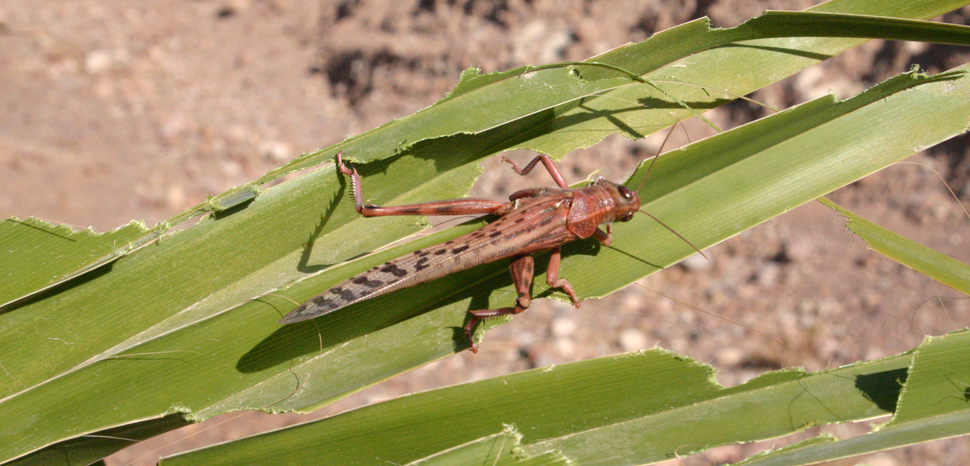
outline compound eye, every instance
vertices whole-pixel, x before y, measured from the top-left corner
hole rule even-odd
[[[634,195],[632,191],[628,188],[626,186],[620,185],[619,184],[618,189],[621,195],[627,200],[632,200]]]
[[[634,216],[635,211],[630,211],[619,220],[622,222],[627,222],[631,220]]]

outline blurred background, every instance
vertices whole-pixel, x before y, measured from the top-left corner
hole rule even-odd
[[[475,66],[487,73],[532,64],[581,60],[695,18],[708,15],[718,27],[731,27],[768,9],[800,10],[822,2],[810,0],[463,0],[407,0],[396,2],[357,0],[200,0],[177,2],[133,2],[129,0],[32,0],[0,4],[0,215],[39,218],[105,231],[139,218],[154,224],[233,186],[240,185],[305,152],[311,152],[433,104],[457,83],[460,71]],[[721,384],[734,385],[768,370],[791,366],[821,369],[895,354],[918,345],[924,337],[965,327],[970,319],[970,301],[949,298],[960,294],[873,252],[847,231],[842,220],[818,203],[810,203],[709,249],[710,261],[695,257],[641,281],[644,286],[733,321],[723,321],[636,286],[603,299],[584,302],[582,309],[541,299],[526,314],[489,333],[478,356],[465,352],[390,380],[307,416],[230,413],[133,446],[105,460],[109,465],[154,464],[157,457],[341,411],[407,393],[531,368],[660,346],[716,366]],[[970,262],[970,223],[959,203],[970,204],[970,138],[962,136],[909,159],[937,170],[960,198],[957,202],[932,170],[915,165],[899,164],[835,192],[831,198],[856,213],[963,261]],[[753,95],[754,99],[785,107],[833,92],[847,98],[916,64],[933,73],[967,62],[970,50],[916,43],[872,41]],[[663,134],[636,141],[614,136],[588,150],[573,152],[561,162],[567,182],[583,181],[594,169],[610,179],[623,179],[638,161],[657,153]],[[835,463],[961,465],[970,454],[967,440],[956,438]],[[543,176],[520,178],[492,159],[471,195],[499,199],[520,188],[548,182]],[[712,110],[705,115],[725,130],[765,115],[762,108],[742,102]],[[789,443],[782,440],[760,445],[723,447],[675,464],[702,465],[736,461],[757,450]],[[796,439],[827,431],[844,438],[867,432],[867,425],[811,429]],[[712,134],[706,125],[688,121],[686,131],[694,141]],[[936,20],[967,25],[970,7]],[[665,150],[686,142],[684,132],[677,131]],[[515,152],[509,156],[525,162],[531,154]]]

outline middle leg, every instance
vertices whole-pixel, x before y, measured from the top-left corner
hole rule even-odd
[[[546,283],[552,288],[560,288],[570,296],[573,304],[576,308],[580,308],[580,302],[576,295],[574,290],[565,278],[558,278],[561,261],[561,249],[558,247],[552,250],[546,274]]]

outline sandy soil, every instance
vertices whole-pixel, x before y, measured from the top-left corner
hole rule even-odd
[[[0,214],[35,217],[106,230],[140,217],[153,224],[232,186],[239,185],[304,152],[310,152],[432,104],[455,84],[460,71],[472,65],[492,72],[522,65],[579,60],[699,16],[711,16],[717,26],[732,26],[767,9],[800,9],[819,1],[674,0],[593,2],[589,1],[346,1],[232,0],[177,2],[132,2],[124,0],[39,0],[0,4]],[[808,204],[710,249],[711,261],[691,260],[642,281],[649,287],[739,323],[731,324],[634,287],[576,309],[556,302],[540,301],[524,317],[491,332],[480,355],[460,354],[373,387],[312,415],[318,417],[405,393],[537,367],[660,345],[716,365],[723,383],[733,385],[764,371],[797,364],[828,367],[895,354],[918,344],[924,336],[962,328],[970,318],[968,301],[947,301],[948,314],[928,298],[958,294],[866,249],[834,214],[818,204]],[[833,199],[860,214],[963,261],[970,261],[970,222],[932,171],[900,164],[836,192]],[[874,41],[756,94],[756,99],[787,106],[834,90],[846,97],[918,63],[934,73],[967,61],[967,53],[954,48]],[[106,459],[108,464],[155,464],[153,458],[308,418],[235,413],[147,441]],[[632,141],[615,136],[589,150],[572,153],[563,163],[568,182],[580,180],[597,167],[607,175],[624,173],[638,156],[655,151],[660,140]],[[958,438],[882,453],[863,459],[871,465],[961,464],[970,454],[967,440]],[[966,204],[970,198],[967,136],[912,158],[939,171]],[[473,194],[497,198],[532,181],[515,179],[492,159]],[[740,460],[753,448],[734,446],[716,449],[682,464],[712,464]],[[761,114],[747,106],[734,104],[712,112],[711,118],[733,127]],[[825,429],[841,436],[861,434],[864,425]],[[966,24],[970,9],[945,17],[945,21]],[[701,124],[687,126],[695,139],[707,134]]]

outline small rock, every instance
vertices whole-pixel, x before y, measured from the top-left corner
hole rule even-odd
[[[912,55],[919,55],[926,52],[929,48],[930,44],[928,43],[912,41],[904,41],[900,42],[900,46],[907,54]]]
[[[575,352],[575,346],[572,340],[568,338],[557,338],[554,343],[554,347],[556,352],[560,355],[567,358],[572,356]]]
[[[248,10],[250,6],[250,0],[231,0],[223,3],[216,11],[216,18],[223,19],[231,18]]]
[[[516,337],[517,345],[521,348],[529,348],[536,344],[537,339],[534,333],[527,331],[517,332],[517,339]]]
[[[639,350],[645,348],[647,345],[647,338],[645,334],[638,329],[628,328],[621,332],[618,338],[618,342],[620,346],[624,351],[629,352]]]
[[[744,354],[739,348],[723,348],[715,357],[718,363],[723,366],[736,366],[740,364],[744,358]]]
[[[374,393],[369,395],[367,398],[367,404],[374,404],[385,401],[389,399],[393,398],[393,394],[389,393]]]
[[[787,245],[786,252],[787,256],[793,261],[806,261],[815,255],[815,243],[806,238],[800,238],[794,240]]]
[[[864,358],[866,360],[874,360],[883,358],[887,356],[887,355],[882,349],[878,347],[871,346],[867,348]]]
[[[881,453],[865,462],[870,466],[898,466],[898,461],[890,455],[885,453]]]
[[[699,254],[695,254],[679,262],[686,270],[694,272],[699,272],[707,270],[712,266],[713,260],[709,260]]]
[[[638,311],[644,306],[644,297],[641,293],[629,292],[629,288],[616,293],[619,295],[619,308],[623,310],[634,311]]]
[[[186,197],[184,190],[179,186],[173,185],[167,190],[166,197],[166,203],[168,208],[174,210],[184,209]]]
[[[541,52],[539,56],[540,63],[551,63],[562,59],[565,55],[566,50],[574,41],[574,36],[569,30],[559,30],[551,33],[543,41],[541,47]]]
[[[553,320],[551,330],[553,335],[558,338],[565,338],[570,337],[574,334],[578,327],[577,323],[574,319],[567,317],[560,317]]]
[[[85,57],[84,69],[88,73],[93,75],[123,68],[127,65],[131,58],[128,51],[122,47],[118,49],[110,50],[100,49],[89,52]]]
[[[714,464],[725,464],[737,462],[744,458],[744,454],[743,447],[739,445],[728,445],[716,448],[704,452],[705,459],[712,462]]]
[[[282,162],[289,161],[292,157],[292,149],[287,143],[270,139],[269,141],[263,141],[260,145],[259,152],[266,157],[276,162]]]
[[[838,317],[844,313],[844,308],[840,302],[831,298],[825,298],[818,305],[818,315],[824,317]]]
[[[99,74],[109,70],[112,66],[113,62],[112,54],[106,50],[96,50],[88,53],[85,59],[85,71],[90,74]]]
[[[778,283],[780,272],[780,267],[777,263],[772,262],[763,264],[756,272],[754,279],[760,286],[767,287],[773,286]]]
[[[223,174],[230,178],[237,178],[243,175],[243,171],[242,166],[237,162],[233,160],[225,160],[221,163]]]
[[[872,291],[868,291],[863,300],[865,306],[870,309],[874,309],[878,307],[882,303],[883,299],[882,295]]]
[[[824,360],[828,360],[836,358],[840,353],[842,347],[840,342],[832,340],[822,340],[817,345],[815,353],[818,357]]]
[[[173,142],[188,129],[188,122],[184,115],[177,113],[167,118],[164,124],[161,126],[160,131],[161,136],[168,142]]]
[[[239,142],[247,142],[255,144],[255,142],[258,138],[254,134],[254,133],[245,126],[241,124],[233,124],[229,126],[227,133],[232,140]]]
[[[953,246],[958,246],[963,242],[963,238],[962,237],[959,233],[955,232],[951,233],[947,238],[948,243]]]

